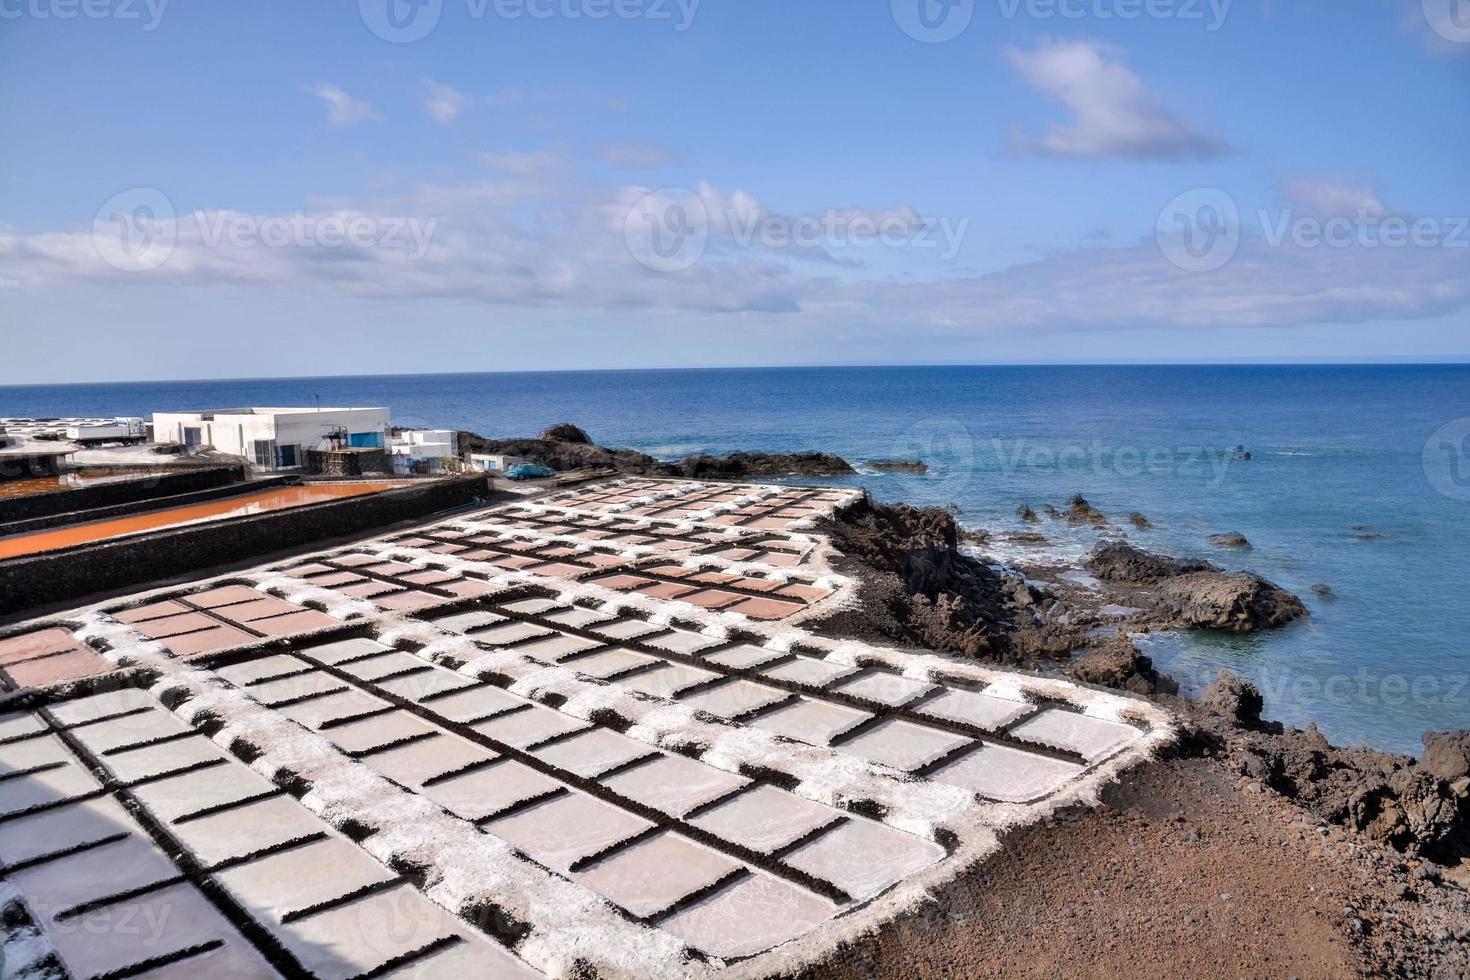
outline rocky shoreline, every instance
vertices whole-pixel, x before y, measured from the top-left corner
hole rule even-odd
[[[611,471],[625,475],[714,479],[742,479],[780,477],[818,477],[853,474],[855,470],[847,461],[837,456],[813,451],[796,453],[737,452],[722,456],[700,454],[669,463],[635,450],[608,448],[595,444],[584,430],[568,422],[548,429],[535,438],[492,439],[466,432],[461,443],[463,451],[523,457],[558,471],[582,470]]]
[[[1402,933],[1417,916],[1463,917],[1465,888],[1470,885],[1470,732],[1429,733],[1422,759],[1363,748],[1333,747],[1313,726],[1304,731],[1262,719],[1261,692],[1226,671],[1198,698],[1181,697],[1174,681],[1157,671],[1129,637],[1159,630],[1200,629],[1239,633],[1282,628],[1310,612],[1298,597],[1254,573],[1225,571],[1212,563],[1153,554],[1119,540],[1105,540],[1074,569],[1004,564],[986,558],[988,535],[962,529],[951,510],[882,504],[866,499],[828,521],[822,528],[839,552],[835,565],[861,583],[850,606],[811,626],[821,633],[901,643],[1053,673],[1155,699],[1173,710],[1183,721],[1177,759],[1205,765],[1246,792],[1271,794],[1304,825],[1340,835],[1376,855],[1364,865],[1400,891],[1403,902],[1382,904],[1374,918],[1355,908],[1346,927],[1370,947],[1369,932],[1419,943],[1409,960],[1436,966],[1425,975],[1461,975],[1470,961],[1466,932],[1449,926],[1425,926],[1425,932]],[[1064,510],[1048,508],[1054,519],[1104,528],[1107,520],[1080,497]],[[1404,962],[1397,952],[1379,950],[1380,962]]]

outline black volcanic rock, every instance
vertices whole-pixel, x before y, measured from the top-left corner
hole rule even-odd
[[[1142,694],[1175,693],[1179,686],[1171,678],[1158,672],[1149,658],[1141,654],[1132,641],[1125,636],[1119,636],[1102,645],[1088,648],[1069,668],[1068,674],[1076,681]]]
[[[1154,592],[1156,607],[1180,624],[1189,627],[1241,633],[1278,628],[1309,613],[1299,598],[1262,577],[1251,573],[1227,573],[1216,570],[1198,572],[1170,577],[1159,583]]]
[[[733,453],[726,456],[698,455],[674,462],[664,462],[650,455],[632,450],[608,448],[591,443],[585,431],[573,425],[563,424],[549,429],[538,438],[488,439],[473,433],[465,433],[464,446],[471,452],[520,456],[556,470],[612,470],[622,474],[663,477],[741,478],[784,476],[825,476],[850,474],[855,471],[842,457],[816,452],[792,453]]]
[[[1200,699],[1201,706],[1211,713],[1249,727],[1260,724],[1264,705],[1264,699],[1259,689],[1250,683],[1243,681],[1229,670],[1222,669],[1214,682],[1207,687]]]
[[[563,423],[554,426],[542,432],[539,438],[546,441],[562,442],[582,444],[591,444],[591,440],[588,434],[581,428],[569,423]]]
[[[1250,572],[1229,573],[1208,562],[1158,555],[1118,541],[1102,542],[1088,557],[1087,566],[1098,578],[1111,583],[1151,588],[1154,611],[1163,615],[1170,624],[1190,628],[1245,632],[1277,628],[1309,613],[1298,597],[1269,581]]]
[[[922,460],[914,459],[880,459],[868,461],[868,466],[876,472],[904,472],[924,474],[928,472],[928,467]]]
[[[966,536],[948,509],[879,504],[866,498],[820,524],[840,555],[836,567],[855,574],[861,583],[852,603],[820,621],[805,625],[818,634],[911,644],[1007,664],[1065,657],[1087,641],[1086,628],[1045,620],[1046,599],[1023,576],[992,567],[963,548]]]
[[[1209,542],[1217,548],[1243,550],[1252,550],[1253,546],[1247,538],[1238,532],[1224,532],[1226,533],[1213,534],[1208,537]]]
[[[1203,571],[1218,571],[1217,567],[1205,561],[1181,559],[1149,552],[1119,541],[1107,541],[1097,546],[1086,559],[1090,571],[1099,578],[1110,582],[1140,585],[1150,585],[1169,577]]]
[[[1459,731],[1426,733],[1423,737],[1425,749],[1421,762],[1425,769],[1440,779],[1452,782],[1470,776],[1470,731]]]
[[[1064,515],[1068,523],[1074,525],[1086,524],[1096,527],[1103,527],[1108,523],[1105,515],[1094,507],[1082,495],[1076,495],[1068,501],[1069,508]]]

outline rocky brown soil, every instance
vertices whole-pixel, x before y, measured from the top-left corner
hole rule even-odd
[[[1030,833],[927,917],[907,923],[897,936],[864,946],[823,976],[1123,975],[1465,976],[1470,952],[1470,732],[1427,735],[1424,759],[1331,745],[1314,729],[1301,731],[1263,720],[1260,691],[1226,673],[1198,700],[1177,697],[1177,685],[1159,673],[1126,636],[1130,629],[1209,628],[1238,632],[1279,627],[1307,612],[1298,598],[1262,578],[1108,542],[1094,552],[1088,564],[1104,590],[1039,588],[960,549],[967,537],[948,511],[863,502],[826,523],[840,567],[861,581],[856,603],[814,626],[828,634],[901,642],[998,662],[1067,672],[1073,679],[1155,698],[1179,714],[1185,731],[1178,756],[1141,778],[1148,788],[1097,814],[1078,815],[1081,837]],[[1123,602],[1141,607],[1134,616],[1101,618],[1099,604]],[[1150,799],[1172,799],[1178,810],[1161,822]]]
[[[636,450],[607,448],[593,443],[587,433],[574,425],[564,423],[547,430],[534,438],[491,439],[472,433],[465,433],[462,446],[465,451],[520,456],[560,471],[575,470],[609,470],[629,475],[715,479],[740,479],[783,476],[825,476],[849,474],[855,472],[848,462],[834,455],[815,452],[791,453],[752,453],[738,452],[723,456],[697,455],[674,462],[665,462]]]
[[[1449,868],[1470,857],[1470,732],[1429,733],[1425,737],[1426,750],[1422,759],[1359,747],[1335,748],[1313,726],[1304,731],[1261,720],[1263,701],[1260,691],[1224,670],[1198,701],[1178,700],[1172,705],[1187,721],[1187,734],[1194,744],[1227,760],[1231,771],[1292,802],[1324,822],[1413,857],[1422,857]]]
[[[1234,773],[1228,760],[1196,753],[1145,765],[1105,791],[1101,807],[1069,813],[1006,838],[1000,853],[943,890],[924,908],[809,973],[809,980],[1005,977],[1320,978],[1383,976],[1450,978],[1470,976],[1470,896],[1437,868],[1319,822],[1289,801]]]
[[[877,504],[865,499],[821,526],[841,555],[836,566],[860,580],[856,598],[848,607],[807,626],[820,633],[900,643],[1006,663],[1067,657],[1084,640],[1076,625],[1052,621],[1047,600],[1018,575],[1003,573],[960,550],[961,530],[952,513],[941,509]]]

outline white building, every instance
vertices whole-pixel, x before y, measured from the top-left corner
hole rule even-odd
[[[528,458],[498,454],[470,453],[467,457],[467,461],[471,469],[483,472],[497,473],[504,472],[519,464],[528,464],[534,462]]]
[[[404,456],[414,459],[439,459],[457,456],[458,434],[456,430],[414,429],[400,431],[392,436],[391,453],[396,456]]]
[[[189,450],[208,445],[221,453],[240,456],[261,470],[295,469],[305,465],[305,452],[343,446],[386,449],[391,425],[389,408],[265,408],[257,407],[186,413],[154,413],[153,420],[155,442],[180,442]]]

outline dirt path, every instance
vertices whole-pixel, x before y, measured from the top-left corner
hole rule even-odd
[[[1107,791],[1105,806],[1015,835],[1002,853],[946,890],[935,908],[854,949],[811,976],[824,978],[1009,977],[1348,977],[1392,971],[1457,977],[1470,951],[1453,933],[1470,926],[1463,890],[1427,883],[1408,866],[1351,842],[1337,830],[1323,831],[1283,798],[1238,784],[1210,759],[1156,763]],[[1419,930],[1449,929],[1448,960],[1424,961],[1425,946],[1402,932],[1406,918]],[[1431,900],[1404,899],[1417,886],[1434,893]],[[1392,908],[1401,919],[1383,917]]]

